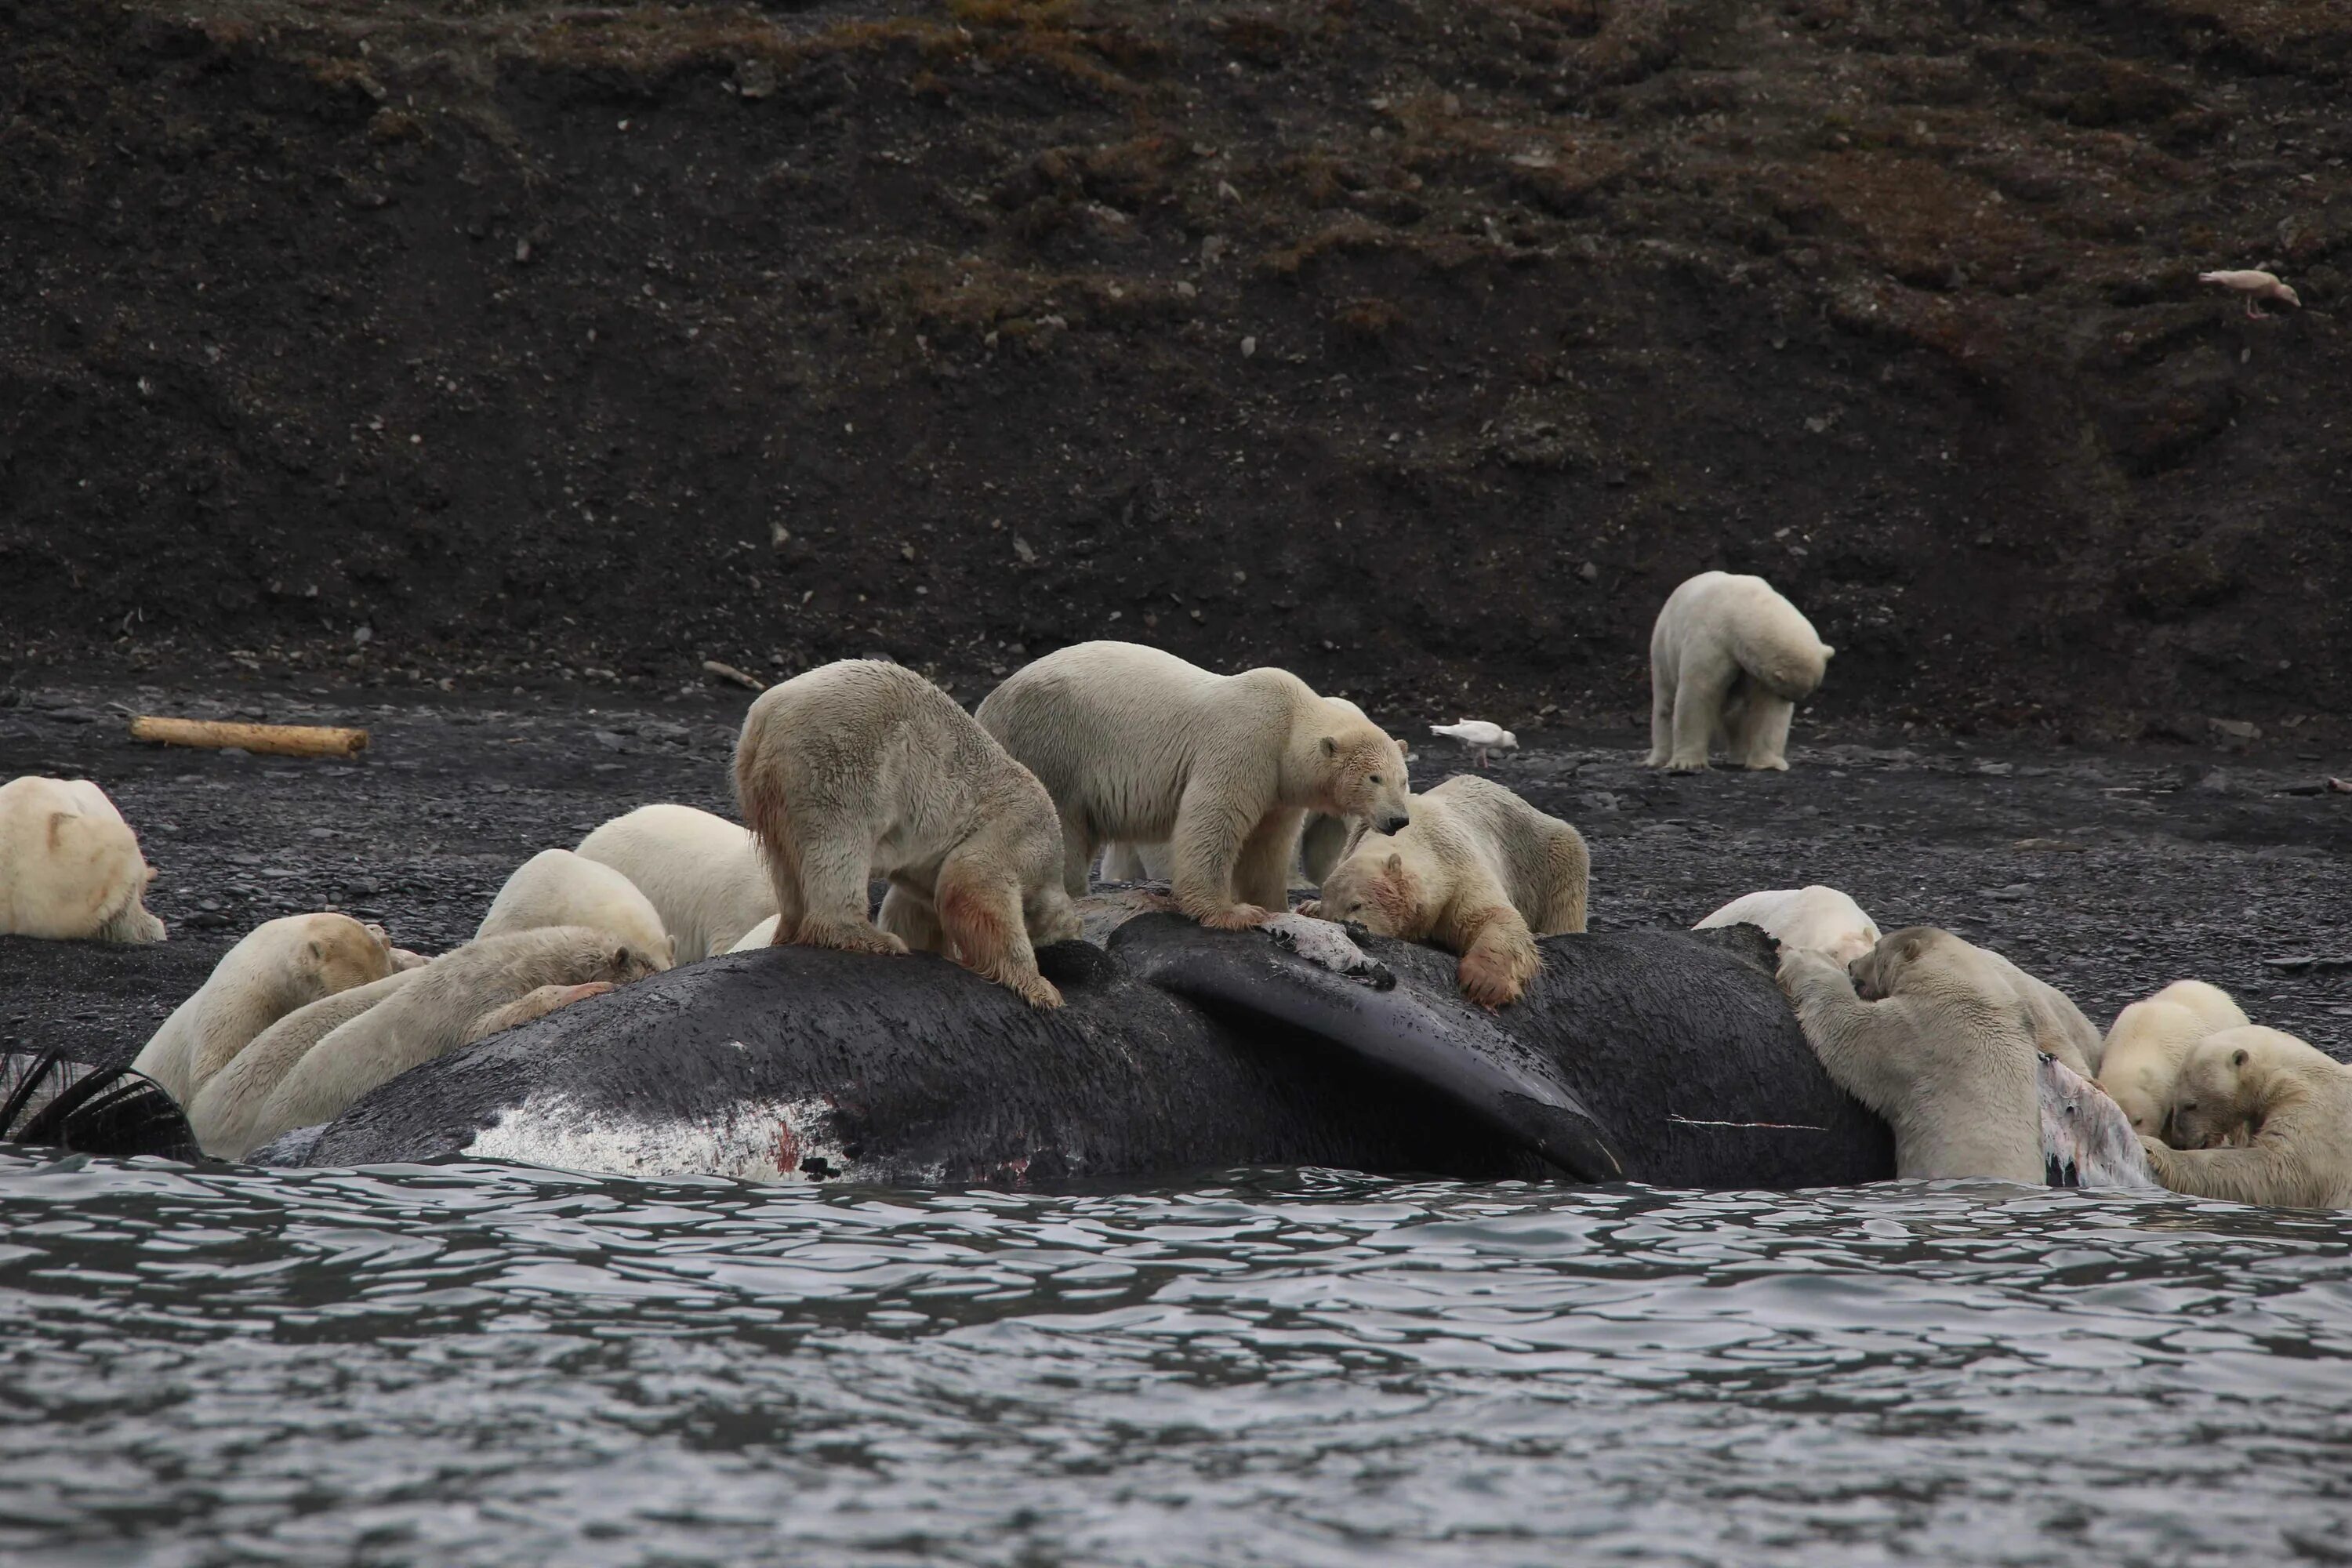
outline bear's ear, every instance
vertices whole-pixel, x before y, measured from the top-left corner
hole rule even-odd
[[[1339,751],[1339,744],[1335,737],[1328,735],[1321,738],[1319,744],[1322,754],[1327,758],[1336,756]]]
[[[2233,1050],[2231,1063],[2234,1068],[2243,1068],[2250,1061],[2250,1053],[2246,1048],[2241,1047]]]
[[[323,962],[326,956],[324,943],[315,939],[306,943],[312,962]]]
[[[612,950],[608,960],[610,966],[615,969],[625,968],[632,959],[631,949],[625,944],[616,944]]]
[[[1400,853],[1392,852],[1387,857],[1384,868],[1385,872],[1391,876],[1402,876],[1403,869],[1403,864]]]

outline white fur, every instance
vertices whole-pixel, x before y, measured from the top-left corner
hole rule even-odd
[[[0,933],[60,940],[88,938],[129,943],[163,941],[163,924],[143,908],[142,898],[154,873],[142,858],[136,836],[97,784],[86,780],[64,781],[25,775],[0,786]]]
[[[1824,953],[1842,966],[1869,952],[1881,938],[1879,928],[1851,897],[1837,889],[1821,885],[1809,885],[1803,888],[1757,891],[1735,899],[1697,922],[1693,929],[1720,928],[1743,923],[1756,925],[1776,939],[1783,948],[1804,948]]]
[[[2210,1034],[2248,1025],[2246,1015],[2223,990],[2198,981],[2178,981],[2121,1010],[2105,1037],[2098,1065],[2098,1083],[2123,1110],[2137,1133],[2158,1135],[2176,1078],[2190,1051]]]
[[[1988,953],[1945,931],[1915,926],[1889,934],[1849,972],[1809,948],[1784,948],[1779,972],[1807,1038],[1834,1081],[1886,1120],[1895,1133],[1897,1173],[1904,1178],[1993,1178],[2039,1185],[2046,1180],[2039,1110],[2038,1058],[2032,1024],[2007,973]]]
[[[205,1153],[217,1159],[240,1160],[266,1140],[253,1135],[271,1095],[298,1061],[330,1033],[374,1006],[421,975],[422,966],[396,970],[382,979],[321,997],[282,1016],[255,1037],[185,1103],[192,1130]]]
[[[1655,622],[1652,637],[1653,740],[1647,765],[1682,771],[1704,770],[1713,746],[1723,745],[1748,768],[1786,771],[1786,742],[1794,706],[1819,688],[1833,649],[1822,641],[1806,617],[1760,577],[1707,571],[1683,583],[1672,593]]]
[[[315,913],[274,919],[253,930],[218,962],[205,984],[165,1020],[131,1064],[135,1069],[156,1080],[184,1106],[191,1105],[207,1082],[263,1031],[289,1014],[324,996],[375,981],[394,972],[393,951],[382,930],[339,913]]]
[[[617,870],[632,881],[656,910],[664,927],[677,942],[676,961],[683,964],[724,951],[748,929],[776,912],[772,886],[750,830],[716,814],[676,804],[646,805],[603,824],[580,842],[578,855]]]
[[[477,940],[438,958],[376,1004],[335,1028],[292,1061],[244,1134],[252,1149],[290,1130],[330,1121],[373,1088],[457,1047],[479,1016],[546,985],[573,985],[602,979],[625,984],[658,970],[649,954],[598,928],[572,925],[537,928]]]
[[[2142,1144],[2158,1178],[2174,1190],[2251,1204],[2335,1209],[2352,1207],[2352,1071],[2297,1037],[2272,1028],[2244,1026],[2214,1032],[2192,1047],[2176,1080],[2168,1121],[2180,1150],[2143,1135]]]
[[[519,868],[502,887],[477,932],[477,940],[546,927],[581,925],[605,931],[656,959],[657,969],[668,969],[674,962],[675,944],[655,906],[627,877],[610,867],[563,848],[543,850]]]
[[[726,950],[730,952],[743,952],[775,944],[779,916],[772,914],[751,928]]]
[[[1168,844],[1175,900],[1186,914],[1210,924],[1238,929],[1258,923],[1286,906],[1290,868],[1307,812],[1371,818],[1389,830],[1404,825],[1408,790],[1402,748],[1350,703],[1322,698],[1289,672],[1269,668],[1221,677],[1158,649],[1117,641],[1067,647],[1019,670],[979,706],[977,719],[1044,783],[1061,818],[1065,887],[1072,898],[1084,896],[1096,851],[1105,843]]]

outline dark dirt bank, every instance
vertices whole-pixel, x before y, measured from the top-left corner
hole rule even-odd
[[[1372,700],[1612,724],[1640,701],[1647,624],[1673,583],[1709,564],[1767,572],[1843,649],[1823,703],[1882,721],[2206,741],[2210,718],[2337,728],[2352,700],[2352,10],[2279,0],[1285,0],[1248,5],[1064,0],[575,8],[418,0],[0,1],[0,651],[23,685],[59,668],[180,684],[227,663],[287,680],[673,688],[709,656],[764,669],[884,649],[974,697],[1026,652],[1098,634],[1138,635],[1222,668],[1270,660]],[[2199,268],[2255,266],[2285,273],[2309,308],[2259,324],[2192,281]]]
[[[1599,929],[1687,924],[1740,892],[1818,880],[1848,889],[1887,928],[1920,921],[1949,926],[2061,985],[2103,1025],[2121,1005],[2178,977],[2202,977],[2233,992],[2254,1017],[2352,1057],[2352,952],[2343,914],[2352,900],[2352,795],[2325,792],[2315,764],[2302,756],[2017,750],[1953,742],[1908,749],[1885,739],[1824,742],[1801,723],[1789,774],[1664,776],[1638,766],[1634,733],[1546,733],[1496,763],[1496,777],[1581,827],[1593,847],[1593,921]],[[150,747],[129,742],[109,700],[219,718],[251,710],[243,698],[174,703],[157,692],[46,689],[26,708],[0,714],[0,778],[27,772],[101,778],[136,826],[160,875],[148,901],[171,930],[166,943],[132,949],[0,938],[0,1047],[58,1047],[94,1060],[125,1060],[244,931],[273,916],[331,906],[384,922],[403,944],[436,952],[468,937],[510,868],[539,848],[572,843],[606,816],[661,798],[728,809],[729,755],[745,700],[674,701],[659,710],[538,701],[502,709],[283,703],[272,716],[370,725],[376,743],[357,763],[326,765]],[[1424,788],[1459,765],[1434,747],[1412,769]]]

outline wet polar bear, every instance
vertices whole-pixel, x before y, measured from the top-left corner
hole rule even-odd
[[[154,874],[142,855],[136,836],[101,789],[90,781],[23,776],[0,786],[0,933],[56,940],[88,939],[126,943],[161,942],[166,937],[163,922],[144,909],[142,899]]]
[[[1301,905],[1298,912],[1361,924],[1376,934],[1429,942],[1461,955],[1456,978],[1465,996],[1489,1009],[1516,1001],[1541,967],[1535,935],[1584,931],[1590,866],[1588,848],[1575,827],[1539,811],[1503,785],[1466,773],[1410,798],[1411,824],[1392,836],[1360,830],[1342,861],[1324,881],[1319,899]]]
[[[1936,927],[1909,927],[1888,934],[1847,970],[1810,948],[1783,948],[1779,973],[1808,1040],[1833,1080],[1888,1121],[1895,1136],[1897,1173],[1903,1178],[1982,1177],[2043,1185],[2047,1172],[2041,1137],[2036,1046],[2032,1022],[2006,969],[1994,956]]]
[[[2292,1035],[2254,1025],[2209,1034],[2189,1051],[2174,1087],[2168,1121],[2179,1149],[2142,1134],[2141,1142],[2158,1180],[2177,1191],[2252,1204],[2316,1208],[2352,1208],[2352,1070]]]
[[[1756,891],[1729,901],[1695,924],[1695,931],[1747,923],[1760,928],[1785,948],[1804,948],[1822,952],[1840,965],[1847,964],[1872,950],[1883,934],[1854,900],[1839,890],[1819,884],[1801,888]]]
[[[852,659],[813,669],[769,689],[751,705],[739,742],[734,771],[740,810],[767,858],[778,914],[775,940],[885,954],[921,948],[941,951],[1040,1007],[1060,1006],[1060,992],[1038,972],[1034,947],[1078,936],[1080,920],[1061,883],[1061,837],[1052,801],[1040,783],[946,694],[911,670],[886,661]],[[891,882],[879,930],[866,918],[869,871]]]
[[[1706,770],[1711,748],[1721,742],[1744,767],[1786,771],[1785,749],[1794,706],[1819,688],[1832,653],[1803,615],[1760,577],[1710,571],[1685,581],[1670,595],[1654,625],[1652,640],[1653,742],[1646,765],[1681,772]]]
[[[2245,1026],[2250,1020],[2226,992],[2202,982],[2179,981],[2122,1009],[2105,1037],[2098,1063],[2098,1084],[2123,1109],[2136,1133],[2159,1135],[2176,1079],[2188,1055],[2205,1037],[2221,1030]]]
[[[184,1107],[191,1106],[206,1084],[260,1034],[288,1015],[317,1000],[382,979],[397,968],[389,937],[383,930],[338,912],[276,918],[253,930],[219,961],[204,984],[168,1016],[131,1064],[161,1085]]]
[[[658,969],[667,970],[674,963],[675,944],[656,908],[626,875],[566,849],[552,848],[538,853],[512,873],[495,898],[476,935],[476,940],[553,926],[580,925],[604,930],[654,959]]]
[[[292,1130],[329,1121],[374,1088],[457,1047],[478,1018],[546,986],[572,986],[604,980],[624,984],[658,972],[653,956],[600,929],[558,925],[476,940],[416,970],[374,1005],[331,1031],[291,1062],[242,1133],[248,1150]]]
[[[685,964],[724,951],[756,925],[776,913],[772,887],[754,838],[746,827],[709,812],[673,803],[645,805],[599,826],[576,847],[580,857],[608,866],[628,878],[651,903],[676,945],[675,962]]]
[[[1218,930],[1252,928],[1286,909],[1289,872],[1307,813],[1365,819],[1383,833],[1406,826],[1408,786],[1402,747],[1351,704],[1320,697],[1293,674],[1271,667],[1220,677],[1156,648],[1101,640],[1066,647],[1016,671],[978,707],[977,720],[1044,783],[1060,816],[1064,887],[1072,899],[1085,895],[1094,855],[1104,843],[1168,844],[1174,899],[1185,915]]]

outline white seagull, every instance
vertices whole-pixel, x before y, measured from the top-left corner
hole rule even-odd
[[[2255,269],[2204,271],[2197,276],[2200,282],[2221,286],[2241,293],[2244,299],[2247,318],[2253,320],[2267,320],[2265,313],[2256,310],[2256,300],[2271,299],[2299,309],[2300,301],[2296,292],[2269,271]]]
[[[1475,751],[1475,765],[1482,769],[1488,765],[1488,752],[1495,749],[1517,749],[1517,743],[1515,734],[1490,721],[1465,719],[1450,725],[1431,725],[1432,734],[1451,737]]]

